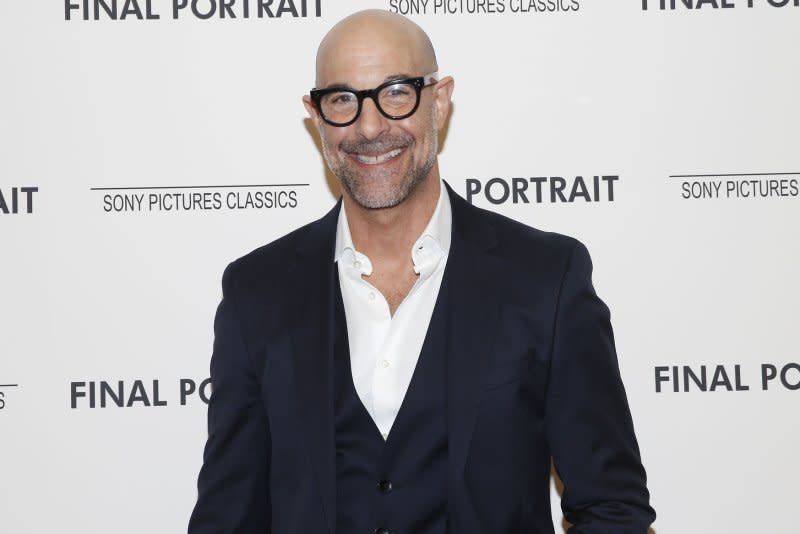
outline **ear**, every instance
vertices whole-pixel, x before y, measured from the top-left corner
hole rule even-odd
[[[316,107],[308,94],[302,97],[303,104],[308,114],[318,131],[321,129],[322,120]]]
[[[435,126],[438,132],[445,124],[449,115],[451,107],[451,99],[454,88],[454,81],[451,76],[447,76],[439,81],[433,88],[434,93],[435,117],[436,122]]]

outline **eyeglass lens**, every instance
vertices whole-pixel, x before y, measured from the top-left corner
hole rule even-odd
[[[392,117],[401,117],[411,112],[416,106],[418,97],[417,92],[413,84],[400,82],[383,88],[378,94],[377,105],[384,113]],[[357,115],[359,106],[357,96],[353,91],[342,90],[324,95],[320,102],[323,115],[329,120],[336,123],[347,123]]]

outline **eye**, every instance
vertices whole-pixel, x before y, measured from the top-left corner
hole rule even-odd
[[[349,104],[355,101],[355,96],[353,93],[345,92],[339,92],[337,93],[331,93],[328,97],[328,102],[333,105],[344,105]]]
[[[384,91],[385,96],[392,97],[404,97],[409,95],[411,91],[407,84],[395,84],[397,85],[392,85],[386,88]]]

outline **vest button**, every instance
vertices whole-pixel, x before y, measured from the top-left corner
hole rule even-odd
[[[378,488],[382,493],[386,494],[390,493],[392,489],[392,485],[391,481],[387,480],[382,480],[378,482]],[[386,532],[389,533],[388,529]]]
[[[379,527],[374,530],[374,534],[393,534],[393,532],[389,529],[385,527]]]

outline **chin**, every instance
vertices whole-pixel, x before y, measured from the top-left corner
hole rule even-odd
[[[402,191],[391,191],[378,193],[363,192],[351,193],[353,200],[361,206],[368,209],[382,209],[394,207],[400,204],[406,199],[408,195],[404,195]]]

